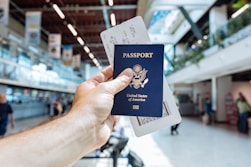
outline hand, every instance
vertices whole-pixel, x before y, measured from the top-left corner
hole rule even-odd
[[[114,95],[128,86],[133,76],[133,70],[129,69],[124,70],[116,79],[112,80],[112,68],[108,67],[89,80],[79,85],[74,98],[73,105],[71,112],[78,112],[83,117],[81,121],[85,122],[87,121],[90,125],[88,130],[93,131],[93,138],[96,148],[101,146],[109,139],[110,135],[115,123],[116,118],[110,114],[113,104]]]

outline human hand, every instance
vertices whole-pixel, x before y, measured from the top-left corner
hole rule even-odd
[[[129,69],[124,70],[117,78],[112,80],[112,76],[113,72],[111,67],[108,67],[89,80],[80,84],[77,90],[74,98],[73,105],[71,112],[77,112],[82,117],[79,121],[85,122],[85,125],[88,124],[89,129],[86,130],[92,131],[94,143],[96,148],[102,146],[109,138],[114,125],[116,120],[115,116],[111,116],[110,113],[113,105],[114,95],[122,90],[127,87],[131,80],[133,76],[133,70]]]

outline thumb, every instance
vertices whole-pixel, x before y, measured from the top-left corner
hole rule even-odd
[[[109,92],[114,95],[116,94],[127,87],[131,80],[133,76],[133,72],[132,69],[128,68],[126,69],[120,73],[120,75],[116,78],[111,81],[110,81],[106,83],[108,85],[106,85],[108,89]]]

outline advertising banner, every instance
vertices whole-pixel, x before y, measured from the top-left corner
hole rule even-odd
[[[62,58],[64,65],[69,66],[71,66],[72,63],[73,49],[72,45],[64,45],[63,48]]]
[[[40,44],[41,28],[41,12],[37,11],[33,12],[34,11],[30,12],[26,12],[25,29],[25,40],[26,44],[31,44],[38,45]]]
[[[54,34],[49,34],[48,43],[48,56],[52,58],[60,59],[61,55],[61,34],[55,33],[56,34],[52,33]]]
[[[238,121],[238,112],[236,104],[233,98],[231,93],[230,92],[226,94],[225,97],[225,109],[227,122],[231,125],[237,125]]]
[[[74,70],[75,71],[79,71],[80,70],[81,60],[81,55],[79,54],[75,55],[72,57],[72,66]]]
[[[8,25],[9,15],[9,0],[0,0],[0,25],[2,25],[7,26]]]

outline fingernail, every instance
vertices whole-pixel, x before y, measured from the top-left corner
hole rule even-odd
[[[133,77],[133,70],[130,68],[125,69],[122,73],[122,75],[124,75],[130,78]]]

